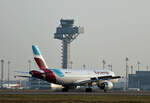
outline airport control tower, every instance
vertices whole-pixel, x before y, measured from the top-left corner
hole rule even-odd
[[[70,44],[75,38],[76,40],[76,38],[79,34],[84,32],[84,31],[83,27],[80,27],[74,26],[74,20],[72,19],[61,19],[60,22],[60,26],[56,28],[56,33],[54,33],[54,38],[57,39],[62,40],[62,68],[66,69],[69,68],[70,68]]]

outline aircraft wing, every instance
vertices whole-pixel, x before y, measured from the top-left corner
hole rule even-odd
[[[84,85],[92,82],[90,81],[92,80],[80,80],[82,81],[77,81],[73,83],[73,85],[78,86]]]
[[[73,85],[74,85],[78,86],[83,85],[94,82],[97,82],[101,80],[105,80],[116,79],[121,78],[121,76],[103,76],[99,77],[93,77],[88,80],[89,79],[85,80],[80,80],[73,83]]]
[[[98,77],[98,80],[103,80],[116,79],[121,78],[121,76],[101,76],[103,77]]]

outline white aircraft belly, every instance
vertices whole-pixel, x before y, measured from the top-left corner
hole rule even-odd
[[[68,76],[60,77],[56,76],[56,80],[59,84],[66,85],[71,84],[78,80],[82,80],[89,79],[88,76],[84,75],[84,76],[79,75],[81,76],[73,75],[75,76],[71,75],[66,75]]]

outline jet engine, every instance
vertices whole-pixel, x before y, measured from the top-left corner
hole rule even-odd
[[[99,80],[98,84],[97,84],[99,88],[105,90],[103,91],[111,90],[113,87],[113,83],[109,81],[105,81],[101,82]]]

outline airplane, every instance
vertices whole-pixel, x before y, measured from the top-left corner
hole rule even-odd
[[[39,68],[38,70],[31,70],[29,73],[32,77],[36,78],[41,79],[54,84],[63,86],[62,91],[64,92],[68,92],[70,88],[71,89],[75,89],[78,86],[83,86],[87,87],[85,89],[86,92],[92,92],[92,86],[96,86],[103,90],[105,91],[103,92],[107,92],[107,91],[112,89],[113,87],[113,83],[116,83],[120,77],[121,76],[115,76],[114,72],[113,72],[109,70],[91,69],[84,69],[86,70],[80,69],[66,69],[48,68],[48,67],[37,45],[32,45],[33,55],[34,55],[34,59],[36,62]],[[21,77],[25,77],[27,76],[23,76]]]
[[[3,86],[3,88],[12,89],[16,89],[21,88],[21,84],[20,80],[16,83],[11,83],[7,84],[9,83],[4,83]]]

